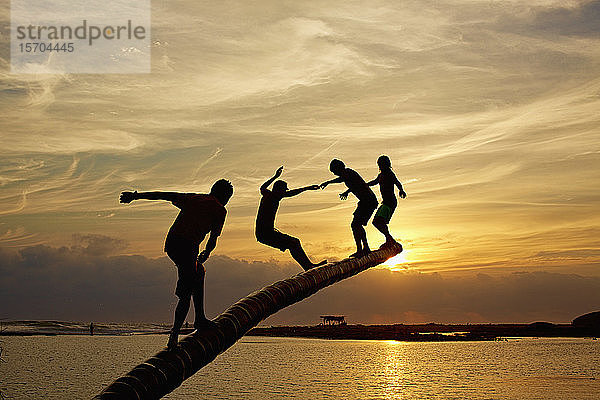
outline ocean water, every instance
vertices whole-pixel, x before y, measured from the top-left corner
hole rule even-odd
[[[500,342],[471,342],[421,343],[386,341],[341,341],[289,338],[245,337],[235,345],[165,398],[172,399],[453,399],[524,399],[555,400],[600,399],[600,341],[589,339],[512,339]],[[165,335],[91,336],[60,335],[52,336],[0,337],[4,362],[0,362],[0,389],[5,399],[90,399],[110,382],[153,354],[167,342]]]

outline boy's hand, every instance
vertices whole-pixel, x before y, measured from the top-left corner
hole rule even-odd
[[[339,195],[340,199],[342,200],[346,200],[348,196],[348,192],[344,192],[340,194]]]
[[[137,191],[132,192],[126,191],[127,192],[122,192],[120,196],[120,202],[123,203],[127,204],[136,199],[137,193]]]
[[[202,250],[204,251],[200,252],[197,258],[197,264],[202,264],[209,258],[210,252],[209,254],[206,250]]]
[[[405,193],[407,192],[401,191],[400,190],[399,195],[402,199],[406,198],[407,194]]]
[[[328,183],[326,182],[322,183],[318,186],[322,189],[325,189],[327,187]]]
[[[277,179],[280,175],[281,177],[282,172],[284,167],[282,166],[278,168],[275,174],[275,176]]]

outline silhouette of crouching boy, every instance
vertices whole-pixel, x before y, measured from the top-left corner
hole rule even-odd
[[[279,231],[274,227],[277,212],[282,199],[296,196],[308,190],[319,190],[319,185],[311,185],[296,189],[288,189],[287,182],[280,180],[274,182],[282,174],[283,166],[278,168],[274,175],[260,186],[261,198],[255,224],[255,235],[258,242],[278,249],[283,252],[289,250],[292,257],[305,271],[315,267],[326,264],[326,259],[316,263],[312,263],[302,247],[301,241],[297,238]],[[267,189],[273,183],[273,190]]]

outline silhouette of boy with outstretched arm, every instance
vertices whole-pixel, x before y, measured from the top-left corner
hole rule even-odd
[[[260,187],[261,199],[256,218],[255,234],[258,242],[278,249],[283,252],[289,249],[290,253],[294,259],[305,270],[325,264],[326,260],[316,263],[312,263],[304,251],[298,238],[279,232],[274,226],[275,219],[280,202],[284,198],[295,196],[307,190],[315,190],[319,189],[319,185],[311,185],[297,189],[289,190],[285,181],[281,180],[276,181],[273,185],[273,190],[267,189],[281,174],[283,170],[283,166],[278,168],[274,176],[269,179]]]
[[[339,177],[325,182],[319,186],[323,189],[328,185],[332,183],[345,183],[349,189],[339,195],[341,200],[346,200],[349,193],[353,193],[359,201],[356,209],[353,214],[353,219],[351,223],[352,230],[357,249],[358,250],[349,257],[360,257],[369,253],[370,249],[368,244],[365,229],[362,227],[366,226],[378,204],[377,198],[361,176],[355,171],[346,167],[342,160],[335,159],[331,161],[329,169],[334,174]]]
[[[213,323],[204,316],[204,284],[205,270],[202,264],[207,260],[211,252],[215,249],[218,237],[221,233],[225,221],[226,213],[225,206],[233,194],[233,187],[229,181],[222,179],[214,183],[209,194],[168,192],[121,192],[120,203],[129,203],[134,200],[162,200],[169,201],[181,210],[166,236],[164,250],[177,267],[178,271],[178,279],[175,293],[179,298],[175,311],[174,321],[167,346],[171,349],[177,346],[179,332],[189,310],[191,297],[194,301],[195,317],[194,328],[200,329]],[[210,234],[204,250],[199,253],[199,246],[204,240],[207,234]]]
[[[376,213],[372,223],[384,235],[386,239],[385,245],[393,244],[397,243],[389,232],[388,225],[391,219],[393,213],[397,205],[397,201],[395,193],[395,187],[397,186],[399,190],[399,196],[404,199],[407,196],[400,182],[392,170],[391,165],[391,161],[388,156],[383,155],[378,158],[377,162],[380,172],[375,179],[367,183],[370,187],[379,183],[382,203]]]

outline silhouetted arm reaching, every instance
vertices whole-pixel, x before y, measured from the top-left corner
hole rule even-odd
[[[367,182],[368,187],[369,186],[373,186],[378,184],[379,182],[379,176],[377,177],[371,181]]]
[[[340,199],[342,200],[346,200],[350,192],[351,192],[350,189],[349,189],[344,192],[340,194],[339,195]]]
[[[137,191],[132,192],[126,191],[121,193],[120,198],[120,203],[129,203],[134,200],[139,200],[143,199],[148,200],[163,200],[172,202],[176,202],[182,198],[186,194],[175,192],[163,192],[159,191],[151,192],[142,192],[138,193]]]
[[[310,185],[305,187],[289,190],[285,193],[283,197],[290,197],[295,196],[305,191],[310,190],[317,190],[319,189],[319,185]]]
[[[338,178],[333,179],[322,183],[319,185],[321,189],[323,189],[327,186],[332,183],[341,183],[343,182],[343,178],[342,177],[338,177]]]
[[[261,194],[264,194],[265,191],[267,191],[269,186],[281,175],[284,167],[280,166],[276,171],[273,177],[270,178],[261,185],[260,190]]]

